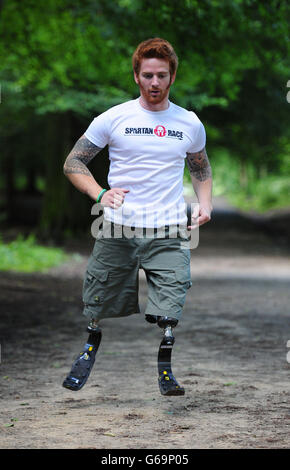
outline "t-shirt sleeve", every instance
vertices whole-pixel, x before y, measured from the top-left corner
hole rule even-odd
[[[85,137],[98,147],[103,148],[109,143],[110,116],[108,112],[104,112],[95,118],[84,133]]]
[[[204,126],[201,121],[199,121],[197,127],[196,133],[192,140],[192,144],[190,147],[187,152],[190,153],[198,152],[204,148],[206,144],[206,134]]]

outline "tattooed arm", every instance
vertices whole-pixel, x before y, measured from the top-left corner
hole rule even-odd
[[[193,218],[197,219],[197,224],[201,225],[209,221],[210,219],[212,208],[212,173],[210,163],[207,154],[205,146],[201,151],[194,153],[187,153],[186,161],[191,175],[192,184],[198,200],[199,204],[199,214],[193,214]]]
[[[95,200],[102,189],[102,188],[96,181],[87,167],[90,162],[101,149],[91,142],[83,135],[76,143],[66,159],[64,166],[64,173],[74,186],[80,191],[86,194]]]
[[[86,194],[94,200],[96,201],[99,194],[103,188],[99,185],[87,167],[90,162],[102,149],[95,145],[83,135],[76,143],[66,159],[63,167],[64,173],[73,185],[80,191]],[[104,194],[101,199],[103,205],[113,208],[118,208],[123,202],[125,195],[125,193],[129,191],[122,188],[113,188],[105,193]]]

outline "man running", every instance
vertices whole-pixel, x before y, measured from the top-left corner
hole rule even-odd
[[[134,79],[140,90],[139,98],[114,106],[94,119],[75,145],[65,161],[64,172],[74,186],[104,208],[103,225],[96,236],[95,246],[89,260],[83,286],[84,315],[89,319],[89,338],[62,386],[72,390],[80,390],[87,380],[95,360],[95,356],[101,340],[100,319],[125,316],[140,312],[138,301],[138,279],[139,269],[145,270],[148,286],[148,300],[144,316],[148,322],[158,324],[164,331],[158,357],[159,385],[162,395],[184,395],[184,389],[178,383],[171,372],[171,352],[174,341],[172,330],[177,324],[181,316],[188,288],[191,286],[190,267],[189,231],[209,221],[212,209],[212,184],[211,169],[205,146],[206,138],[204,126],[194,112],[182,108],[169,101],[170,86],[175,82],[178,60],[172,45],[164,39],[154,38],[140,43],[133,55],[133,65]],[[108,144],[110,163],[108,179],[110,190],[102,188],[87,168],[88,163]],[[183,191],[184,160],[190,170],[194,191],[198,200],[198,213],[193,214],[193,222],[188,226]]]

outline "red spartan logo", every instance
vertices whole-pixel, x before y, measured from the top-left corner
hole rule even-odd
[[[154,132],[156,136],[160,137],[164,137],[166,134],[166,130],[164,126],[160,125],[159,125],[155,127]]]

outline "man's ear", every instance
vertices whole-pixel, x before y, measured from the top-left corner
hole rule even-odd
[[[171,81],[170,85],[172,85],[174,83],[176,76],[176,70],[173,75],[171,77]]]
[[[138,84],[139,86],[139,80],[138,76],[134,70],[134,79],[137,85]]]

